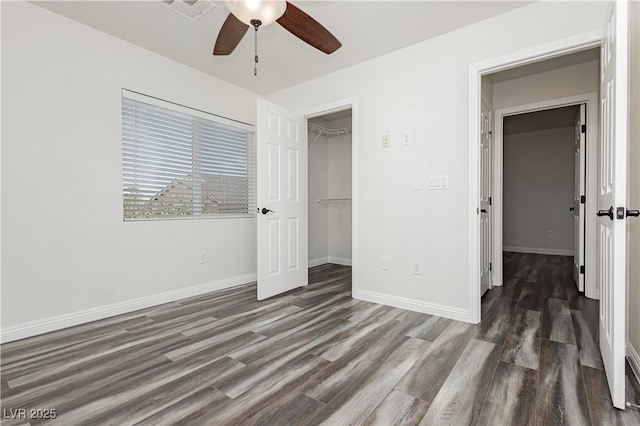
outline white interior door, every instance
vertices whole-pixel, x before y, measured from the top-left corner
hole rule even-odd
[[[600,115],[602,119],[598,177],[598,239],[597,243],[598,269],[598,278],[601,290],[599,324],[600,348],[614,407],[625,409],[625,309],[626,255],[624,210],[626,201],[627,136],[628,44],[628,5],[626,1],[612,2],[604,32],[601,48],[601,108]]]
[[[492,166],[492,135],[490,125],[491,121],[490,117],[491,113],[488,107],[483,102],[481,108],[480,165],[481,172],[480,193],[480,251],[481,297],[491,286],[492,262],[492,214],[491,210]]]
[[[257,299],[261,300],[308,284],[307,174],[307,124],[304,116],[259,98],[257,104],[257,203],[258,207],[257,220]]]
[[[586,104],[581,104],[575,122],[574,155],[574,169],[575,173],[574,184],[574,198],[573,202],[574,224],[574,280],[579,291],[584,292],[584,271],[580,271],[585,264],[585,205],[583,201],[585,193],[585,153],[586,131]]]

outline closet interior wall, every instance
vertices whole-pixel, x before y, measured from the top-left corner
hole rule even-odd
[[[309,151],[308,159],[309,165],[308,193],[309,197],[309,267],[327,263],[351,265],[352,239],[352,144],[350,132],[319,134],[311,129],[314,124],[328,130],[351,129],[351,117],[346,117],[330,121],[323,120],[322,118],[310,120],[310,129],[308,135]]]

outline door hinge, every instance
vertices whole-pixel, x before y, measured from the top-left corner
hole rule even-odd
[[[488,202],[491,207],[492,204],[492,199],[491,195],[488,199]]]
[[[493,135],[492,136],[492,131],[489,131],[488,134],[491,139]]]
[[[581,133],[586,133],[586,124],[582,124],[581,129]]]
[[[581,204],[585,204],[586,202],[586,197],[585,195],[581,195],[580,198],[580,202]]]
[[[490,263],[489,266],[489,271],[492,271],[492,263]]]
[[[580,268],[580,274],[585,274],[585,265],[581,265]]]

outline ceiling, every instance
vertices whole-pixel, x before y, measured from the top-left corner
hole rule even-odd
[[[575,65],[588,62],[599,60],[600,56],[600,48],[599,47],[561,56],[547,60],[536,62],[488,75],[487,78],[494,83],[520,78],[535,74]]]
[[[169,9],[158,1],[62,1],[49,0],[32,2],[40,6],[247,89],[262,95],[266,95],[379,56],[531,3],[526,1],[294,1],[295,4],[322,24],[342,42],[343,46],[333,54],[327,55],[305,44],[276,23],[259,29],[258,38],[259,56],[258,77],[253,75],[254,46],[251,34],[247,33],[231,56],[213,56],[212,51],[218,32],[228,13],[223,1],[214,1],[216,7],[197,21],[193,22]]]
[[[576,106],[557,108],[505,117],[503,123],[503,134],[508,135],[554,129],[568,127],[574,127],[579,108],[576,104]]]

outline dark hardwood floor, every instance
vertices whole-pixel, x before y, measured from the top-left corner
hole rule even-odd
[[[573,283],[570,257],[505,253],[504,286],[491,289],[482,300],[482,324],[474,325],[351,299],[351,268],[329,264],[310,269],[310,286],[258,303],[255,284],[224,290],[3,345],[1,351],[2,424],[75,424],[311,425],[480,424],[485,425],[640,424],[640,411],[618,411],[611,406],[597,340],[598,303],[580,296]],[[28,418],[34,409],[56,410],[56,419],[20,419],[23,408]],[[628,397],[638,402],[635,393]]]

